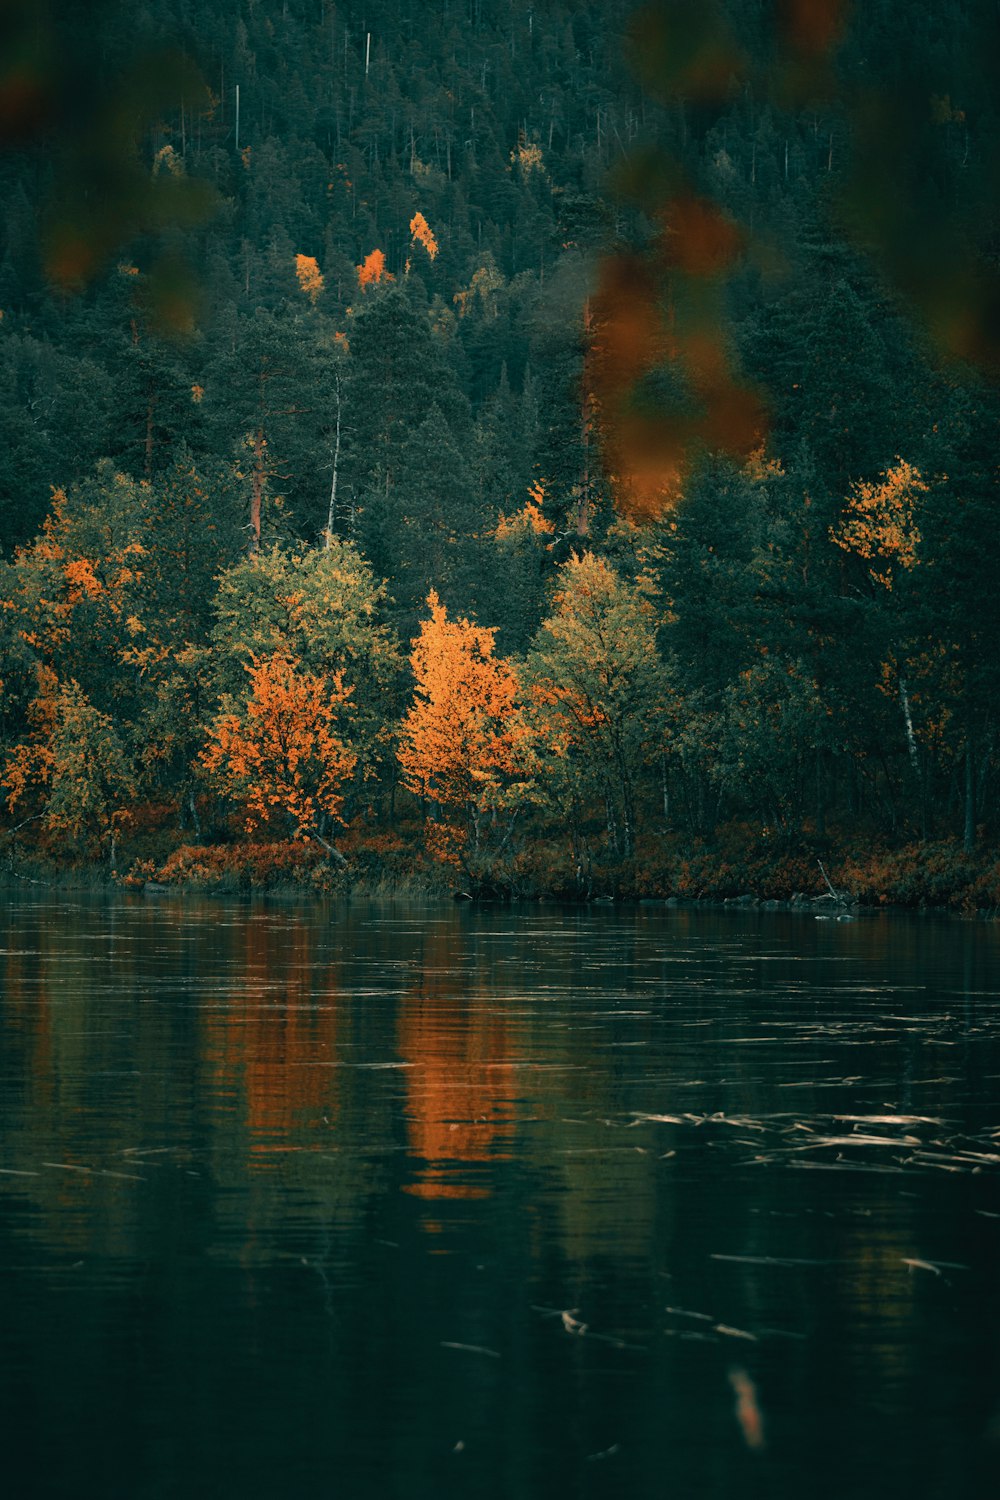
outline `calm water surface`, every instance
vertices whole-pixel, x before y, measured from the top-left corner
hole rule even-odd
[[[1000,929],[993,925],[871,917],[845,924],[796,913],[461,908],[394,904],[298,908],[189,900],[43,901],[26,895],[0,907],[0,1494],[93,1500],[187,1497],[436,1497],[720,1497],[983,1500],[1000,1492]]]

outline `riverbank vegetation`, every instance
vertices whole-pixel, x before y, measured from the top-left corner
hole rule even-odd
[[[987,910],[1000,906],[1000,624],[992,549],[997,500],[997,110],[979,61],[996,17],[974,0],[916,7],[785,7],[771,24],[738,0],[719,8],[493,0],[428,15],[398,0],[360,5],[288,0],[279,17],[250,6],[153,0],[127,26],[112,6],[79,34],[24,13],[24,46],[40,44],[33,109],[12,94],[0,268],[0,518],[0,765],[3,861],[15,878],[91,870],[134,886],[435,888],[477,894],[788,900],[825,891],[818,864],[849,899]]]

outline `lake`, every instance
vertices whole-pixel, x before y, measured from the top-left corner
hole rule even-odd
[[[1000,1486],[1000,925],[875,914],[843,923],[803,911],[455,906],[391,902],[323,906],[174,898],[49,898],[27,886],[0,906],[0,1387],[5,1495],[97,1500],[211,1497],[477,1497],[557,1497],[981,1500]]]

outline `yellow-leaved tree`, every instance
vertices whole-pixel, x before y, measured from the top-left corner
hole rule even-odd
[[[64,851],[89,857],[106,846],[111,867],[115,866],[118,835],[127,823],[136,798],[137,778],[112,720],[95,708],[75,680],[60,684],[49,668],[39,668],[38,694],[28,708],[29,739],[11,749],[1,772],[9,810],[37,809],[24,821],[38,820]]]
[[[298,252],[295,257],[295,268],[297,281],[300,289],[309,299],[314,307],[324,288],[324,279],[316,258]]]
[[[463,619],[451,620],[434,590],[427,599],[431,617],[421,622],[410,660],[416,681],[415,699],[402,724],[398,754],[405,786],[432,806],[435,815],[428,832],[433,850],[462,868],[472,880],[482,882],[495,880],[511,849],[511,838],[518,813],[531,799],[533,764],[530,732],[518,706],[518,678],[511,663],[495,655],[495,631]]]
[[[580,829],[595,816],[606,823],[609,844],[616,857],[633,857],[637,815],[636,790],[644,766],[662,752],[669,694],[656,643],[656,613],[641,585],[621,578],[607,562],[591,553],[571,557],[562,569],[553,611],[538,631],[526,665],[525,676],[540,763],[539,782],[561,826],[568,827],[576,846]],[[574,848],[579,870],[581,848]]]

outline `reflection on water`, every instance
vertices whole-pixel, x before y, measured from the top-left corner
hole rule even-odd
[[[986,925],[878,918],[843,924],[758,912],[498,910],[363,904],[344,909],[129,900],[8,901],[0,927],[0,1368],[10,1494],[18,1496],[539,1495],[878,1496],[904,1485],[908,1497],[979,1500],[1000,1480],[1000,966],[1000,929]]]
[[[298,1149],[298,1132],[309,1120],[330,1119],[336,1113],[337,1089],[331,1066],[337,1054],[338,982],[335,963],[313,963],[309,930],[299,923],[285,927],[268,920],[241,923],[233,934],[239,946],[231,964],[239,980],[239,990],[199,1006],[201,1055],[209,1073],[207,1084],[211,1098],[240,1100],[248,1136],[249,1162],[253,1169],[274,1170],[285,1151]]]
[[[459,997],[443,1015],[440,1006],[418,994],[408,994],[401,1008],[398,1027],[398,1044],[401,1056],[410,1064],[406,1093],[407,1140],[410,1154],[421,1163],[417,1177],[405,1190],[425,1199],[486,1197],[490,1190],[486,1181],[476,1182],[474,1168],[498,1159],[508,1160],[515,1119],[514,1073],[506,1057],[506,1027],[502,1016]]]

